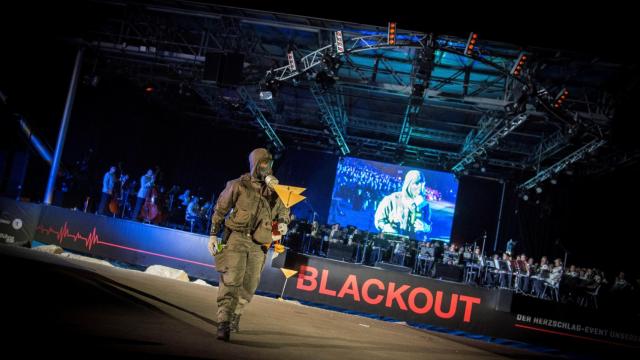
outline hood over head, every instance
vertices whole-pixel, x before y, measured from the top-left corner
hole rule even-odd
[[[252,151],[249,156],[250,172],[251,176],[259,179],[264,181],[264,176],[268,175],[272,173],[271,167],[273,162],[273,158],[271,154],[267,149],[263,148],[257,148]],[[264,160],[269,162],[268,173],[261,176],[259,169],[259,163]]]

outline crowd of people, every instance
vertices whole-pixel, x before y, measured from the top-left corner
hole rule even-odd
[[[488,256],[481,253],[480,247],[471,245],[461,246],[454,243],[448,244],[437,241],[423,242],[408,241],[406,242],[388,241],[385,234],[364,231],[352,226],[343,227],[338,224],[320,224],[316,221],[311,222],[295,220],[291,224],[291,230],[286,241],[288,248],[304,253],[374,266],[379,261],[410,267],[414,274],[435,277],[435,263],[459,266],[464,275],[462,280],[474,286],[509,289],[525,296],[594,308],[639,300],[640,294],[640,279],[630,283],[625,277],[625,273],[620,271],[615,278],[608,278],[603,271],[597,268],[586,268],[573,265],[565,267],[560,257],[550,261],[546,255],[537,260],[524,254],[516,256],[508,252]]]
[[[390,193],[398,191],[402,188],[403,180],[402,176],[393,176],[383,173],[367,165],[356,166],[340,162],[337,167],[335,188],[337,189],[333,197],[343,199],[351,205],[352,210],[358,211],[369,210],[375,210],[382,199]],[[425,187],[426,196],[428,201],[438,201],[442,199],[442,194],[436,189]]]
[[[532,257],[522,254],[515,256],[507,252],[501,255],[495,254],[491,257],[481,257],[477,247],[472,261],[466,262],[467,281],[484,286],[510,289],[524,295],[587,307],[597,308],[602,305],[621,304],[638,300],[640,293],[639,278],[635,284],[626,281],[624,272],[620,271],[615,278],[607,278],[603,270],[596,268],[585,268],[574,265],[566,267],[561,258],[557,258],[550,262],[548,256],[542,256],[538,262]]]

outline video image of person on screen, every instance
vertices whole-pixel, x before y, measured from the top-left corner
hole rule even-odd
[[[423,241],[427,241],[427,234],[432,231],[431,210],[427,199],[425,186],[426,182],[424,175],[420,171],[412,170],[406,173],[401,191],[392,193],[384,197],[376,209],[374,221],[377,230],[383,233],[407,236],[412,239]]]

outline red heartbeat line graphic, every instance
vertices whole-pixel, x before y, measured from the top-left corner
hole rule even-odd
[[[100,240],[95,227],[87,237],[83,237],[80,233],[72,234],[69,231],[67,222],[65,222],[63,226],[58,229],[50,227],[45,227],[41,225],[37,226],[36,231],[49,235],[51,234],[55,234],[57,239],[60,244],[67,238],[71,239],[75,242],[82,239],[85,243],[85,247],[90,251],[96,245],[101,245],[113,247],[130,251],[152,255],[165,258],[194,264],[212,268],[215,268],[215,265],[208,264],[190,260],[152,252],[107,242]]]
[[[74,243],[78,240],[83,240],[85,243],[85,247],[89,250],[91,250],[93,246],[101,243],[97,234],[95,226],[91,233],[87,237],[83,237],[80,233],[76,233],[75,235],[70,233],[66,221],[63,226],[58,230],[54,229],[50,227],[45,229],[43,226],[39,225],[35,230],[48,234],[55,234],[58,241],[61,245],[65,238],[73,239]]]

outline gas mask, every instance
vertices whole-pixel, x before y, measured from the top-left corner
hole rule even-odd
[[[271,160],[263,160],[259,162],[258,167],[258,175],[260,179],[261,180],[265,180],[266,176],[271,175],[272,173],[272,167],[273,161]]]

